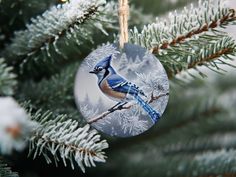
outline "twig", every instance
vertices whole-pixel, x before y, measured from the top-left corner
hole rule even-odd
[[[159,47],[155,47],[150,50],[153,54],[158,54],[160,49],[166,49],[170,46],[174,46],[181,43],[182,42],[186,41],[185,40],[190,38],[201,33],[205,32],[218,27],[225,23],[225,22],[230,21],[236,20],[236,11],[233,9],[231,9],[229,13],[221,18],[221,19],[214,21],[208,24],[205,24],[201,27],[197,29],[191,31],[185,35],[181,35],[177,37],[170,42],[165,42]]]
[[[102,119],[109,115],[110,114],[116,111],[125,110],[127,110],[134,106],[136,104],[133,104],[129,105],[123,105],[125,106],[114,108],[116,109],[109,110],[95,117],[89,119],[88,123],[91,124],[97,122],[97,121]],[[161,98],[162,97],[169,95],[169,93],[163,93],[165,94],[161,94],[157,96],[154,96],[152,93],[150,100],[148,102],[149,104]]]
[[[222,56],[230,53],[235,49],[232,48],[227,48],[217,51],[214,53],[204,58],[202,58],[199,60],[194,61],[188,64],[188,69],[191,69],[197,67],[195,66],[200,66],[204,64],[205,63],[210,62],[216,59],[217,59]],[[173,76],[178,74],[184,69],[180,69],[172,72],[168,72],[168,75],[169,79],[173,77]]]
[[[56,36],[60,37],[58,38],[65,36],[67,31],[75,26],[75,25],[80,24],[84,24],[86,20],[87,19],[93,16],[97,12],[98,8],[99,7],[93,6],[88,9],[88,10],[81,19],[78,19],[70,24],[68,27],[58,32],[57,35],[50,36],[49,38],[45,39],[45,41],[41,43],[41,44],[34,48],[30,49],[28,53],[21,55],[19,60],[15,60],[11,63],[15,66],[18,66],[22,61],[23,60],[28,57],[30,53],[31,53],[35,54],[40,52],[41,48],[45,46],[47,44],[51,44],[56,40]]]
[[[208,56],[204,58],[202,58],[198,61],[195,61],[191,63],[188,65],[188,69],[194,68],[194,67],[198,65],[198,66],[202,65],[206,62],[209,62],[213,60],[222,56],[223,55],[225,55],[231,53],[233,50],[233,48],[226,48],[224,49],[223,49],[219,51],[217,51],[211,55]]]
[[[44,137],[43,135],[35,135],[37,134],[33,135],[36,137],[35,140],[35,141],[39,141],[42,140],[43,142],[47,142],[44,144],[54,144],[58,146],[59,147],[67,148],[71,149],[74,153],[78,152],[82,153],[86,153],[89,154],[94,157],[95,156],[97,156],[97,153],[94,151],[88,148],[87,149],[82,147],[78,147],[75,145],[68,143],[68,144],[64,142],[60,142],[57,140],[53,140],[48,137]]]

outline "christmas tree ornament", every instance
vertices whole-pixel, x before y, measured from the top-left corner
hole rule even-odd
[[[92,52],[82,63],[77,73],[75,87],[75,94],[76,102],[81,113],[87,121],[90,124],[98,130],[112,136],[125,137],[138,135],[146,131],[159,121],[166,107],[169,96],[169,83],[167,75],[163,67],[157,58],[144,48],[128,43],[128,15],[129,9],[127,0],[119,0],[120,8],[119,13],[120,29],[121,27],[119,44],[111,44],[105,45]]]

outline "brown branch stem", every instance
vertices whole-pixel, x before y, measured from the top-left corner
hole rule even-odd
[[[215,52],[215,53],[204,58],[199,59],[201,60],[195,61],[193,62],[188,65],[188,69],[194,68],[194,67],[198,65],[199,66],[203,65],[205,62],[209,62],[217,58],[221,57],[221,56],[232,52],[233,49],[231,48],[227,48],[220,50]]]
[[[91,124],[97,122],[97,121],[102,119],[116,111],[125,110],[129,109],[136,104],[130,104],[132,105],[128,104],[130,105],[123,105],[125,106],[115,108],[111,110],[106,111],[99,115],[89,119],[88,123]],[[151,97],[147,103],[149,103],[149,104],[161,98],[162,97],[169,95],[169,93],[163,93],[165,94],[161,94],[157,96],[154,96],[152,93]]]
[[[202,58],[199,60],[194,61],[188,64],[188,68],[186,69],[191,69],[197,67],[195,66],[200,66],[207,62],[210,62],[224,55],[231,53],[234,49],[232,48],[227,48],[217,51],[214,53],[204,58]],[[168,75],[169,79],[173,77],[173,76],[178,74],[184,69],[181,69],[177,70],[173,72],[169,72]]]
[[[35,140],[37,140],[37,141],[41,139],[43,142],[47,142],[47,144],[50,143],[48,144],[53,144],[60,145],[62,147],[69,148],[73,151],[75,152],[79,152],[84,154],[86,153],[91,155],[92,156],[97,156],[96,152],[95,151],[91,151],[91,150],[87,148],[77,147],[75,145],[63,143],[56,140],[52,140],[48,137],[42,137],[42,135],[34,135],[36,136]]]
[[[21,55],[19,60],[15,60],[11,63],[16,66],[17,65],[22,62],[22,60],[28,57],[28,54],[32,53],[36,54],[37,53],[47,44],[51,44],[56,40],[56,36],[62,37],[65,36],[65,35],[68,30],[69,29],[73,27],[77,24],[84,24],[86,20],[87,19],[93,16],[97,11],[98,7],[94,6],[93,6],[88,9],[88,10],[84,15],[84,16],[79,19],[78,19],[70,24],[67,28],[60,31],[55,35],[50,37],[43,42],[38,46],[28,51],[28,53]]]
[[[231,9],[228,14],[223,16],[221,19],[213,21],[212,22],[208,24],[208,23],[205,24],[201,27],[197,29],[193,30],[188,33],[184,35],[181,35],[177,37],[170,42],[165,42],[159,47],[155,47],[151,49],[152,53],[154,54],[158,54],[160,49],[166,49],[170,46],[176,46],[174,45],[179,44],[192,37],[195,35],[197,35],[210,30],[216,28],[220,26],[226,22],[229,21],[236,20],[236,11],[233,9]]]

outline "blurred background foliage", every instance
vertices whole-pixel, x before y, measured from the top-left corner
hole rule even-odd
[[[235,109],[236,103],[236,72],[230,68],[226,67],[227,72],[222,75],[216,73],[203,70],[208,76],[208,78],[192,78],[181,76],[185,81],[171,81],[170,101],[167,109],[161,121],[149,131],[137,137],[122,139],[108,137],[103,135],[110,142],[110,147],[107,151],[108,161],[104,164],[98,164],[97,168],[89,169],[84,175],[77,167],[73,172],[70,167],[66,168],[60,163],[58,168],[53,165],[47,165],[42,157],[36,161],[26,158],[27,150],[22,154],[15,153],[14,155],[7,157],[8,164],[23,177],[41,177],[104,176],[110,177],[155,176],[161,177],[168,176],[205,176],[203,177],[224,176],[236,174],[236,149],[236,115]],[[69,65],[58,75],[35,82],[27,80],[20,84],[17,97],[20,101],[30,97],[32,104],[43,109],[52,109],[56,114],[67,113],[73,118],[80,120],[73,98],[73,84],[75,73],[81,61],[73,62],[73,64]],[[14,34],[13,31],[23,29],[30,18],[40,14],[54,4],[59,4],[63,2],[56,0],[44,0],[40,1],[34,0],[2,0],[0,7],[0,49],[3,49],[5,43],[9,43]],[[131,14],[130,26],[136,26],[140,28],[154,20],[156,16],[164,17],[170,10],[181,9],[190,3],[195,3],[196,0],[133,0],[129,3],[140,9]],[[111,29],[109,37],[95,33],[93,34],[94,44],[85,43],[80,53],[76,56],[74,51],[69,51],[70,55],[76,60],[81,59],[89,53],[96,46],[113,39],[113,34],[118,29]],[[66,89],[62,86],[66,84]],[[60,79],[61,83],[57,82]]]
[[[144,0],[146,1],[131,0],[131,3],[135,4],[137,7],[141,7],[143,9],[144,13],[151,14],[155,16],[159,16],[164,14],[168,12],[169,11],[173,10],[177,10],[184,6],[188,5],[186,4],[197,2],[197,0],[168,0],[164,1],[158,0]]]

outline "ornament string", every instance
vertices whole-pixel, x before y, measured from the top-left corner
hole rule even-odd
[[[123,48],[125,43],[129,42],[128,41],[128,25],[129,11],[129,7],[128,0],[119,0],[119,16],[120,32],[120,37],[119,41],[120,43],[120,47]]]

